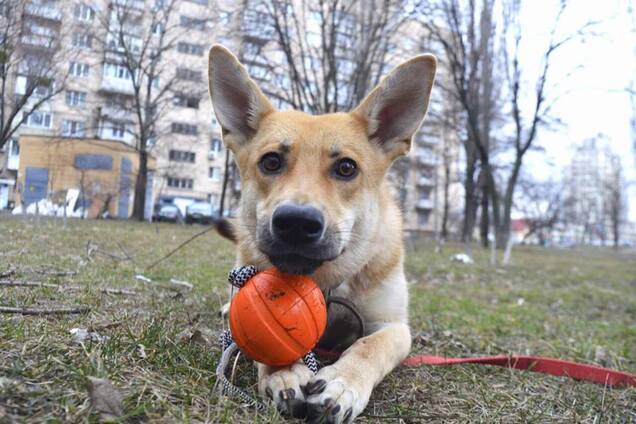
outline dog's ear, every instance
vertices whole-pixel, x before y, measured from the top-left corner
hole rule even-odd
[[[427,54],[417,56],[401,64],[380,82],[352,113],[361,118],[366,122],[369,141],[379,144],[392,159],[407,153],[410,147],[412,137],[418,130],[425,116],[435,75],[437,62],[433,55]]]
[[[235,56],[223,46],[216,44],[209,50],[209,92],[216,116],[223,130],[224,140],[231,149],[243,145],[250,140],[257,130],[263,117],[272,112],[274,108],[251,78]]]

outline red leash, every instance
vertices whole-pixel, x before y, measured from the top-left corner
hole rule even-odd
[[[438,365],[475,364],[493,365],[516,369],[524,370],[557,376],[564,376],[578,380],[587,381],[609,386],[631,386],[636,387],[636,375],[628,373],[596,366],[557,359],[534,356],[522,356],[518,355],[504,356],[495,356],[464,358],[449,358],[427,355],[417,355],[408,357],[401,364],[405,366]]]
[[[437,366],[444,365],[473,364],[492,365],[547,374],[555,376],[572,378],[576,380],[586,381],[609,386],[629,386],[636,387],[636,375],[593,365],[579,363],[558,359],[535,356],[516,355],[504,356],[506,355],[495,356],[460,358],[452,358],[429,355],[415,355],[407,358],[400,364],[404,366],[413,367],[424,365],[432,365]],[[341,353],[319,349],[313,349],[319,356],[333,360],[339,357]]]

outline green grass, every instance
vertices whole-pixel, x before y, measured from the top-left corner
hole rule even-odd
[[[216,313],[227,298],[226,275],[234,260],[234,246],[212,233],[204,235],[147,273],[145,267],[203,228],[122,222],[70,221],[66,228],[61,221],[6,219],[0,220],[0,273],[10,268],[17,271],[10,279],[79,286],[80,290],[62,291],[52,288],[0,287],[0,306],[54,307],[79,304],[91,306],[91,312],[82,315],[46,316],[0,315],[0,422],[95,422],[100,419],[91,409],[87,388],[88,376],[109,378],[123,395],[127,421],[210,422],[279,422],[283,419],[274,411],[259,413],[217,395],[214,373],[219,354],[215,337],[225,326]],[[407,259],[414,351],[454,356],[514,353],[554,356],[636,372],[636,253],[623,251],[516,248],[509,268],[492,268],[488,263],[489,252],[475,250],[476,264],[471,266],[450,262],[449,256],[461,247],[449,245],[437,255],[431,243],[411,244]],[[398,368],[376,390],[361,422],[565,422],[632,422],[636,420],[636,389],[615,389],[532,373],[489,367],[442,367]],[[110,339],[105,342],[74,343],[68,330],[75,327],[92,328]],[[239,361],[239,383],[253,389],[256,377],[254,368],[246,361]],[[99,290],[106,287],[135,289],[136,295],[105,294]],[[169,283],[171,278],[192,282],[194,290],[179,289]],[[75,276],[56,276],[40,274],[40,270],[79,271]],[[202,336],[189,341],[184,332],[200,329]],[[154,281],[146,284],[134,279],[140,273]]]

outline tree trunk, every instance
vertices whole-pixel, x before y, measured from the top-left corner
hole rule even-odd
[[[489,246],[489,238],[488,240],[490,223],[489,214],[489,197],[487,189],[485,189],[482,194],[481,205],[480,230],[480,237],[482,246],[486,248]]]
[[[476,185],[474,179],[474,175],[476,167],[476,161],[475,157],[467,152],[466,165],[466,175],[464,183],[465,196],[464,209],[464,216],[462,232],[462,242],[468,242],[472,240],[474,227],[476,218],[476,212],[477,208],[475,196]]]
[[[489,214],[489,199],[490,193],[488,184],[483,174],[480,174],[480,178],[479,178],[481,190],[481,206],[480,229],[480,237],[482,246],[486,248],[489,246],[489,241],[488,239],[490,223]]]
[[[450,167],[446,163],[445,170],[444,182],[443,193],[443,211],[441,229],[441,238],[445,241],[448,237],[448,217],[450,205],[449,204],[449,198],[450,176]]]
[[[136,180],[135,187],[133,211],[132,218],[139,221],[143,221],[145,218],[145,205],[148,170],[147,164],[148,154],[143,150],[139,152],[139,169]]]
[[[224,212],[225,201],[227,190],[227,185],[228,185],[230,169],[229,170],[230,158],[230,153],[229,149],[226,149],[226,153],[224,169],[224,176],[223,180],[221,196],[219,204],[219,216],[222,217]]]
[[[496,234],[498,246],[504,247],[507,246],[510,235],[511,219],[511,214],[514,197],[514,192],[521,167],[521,158],[518,157],[515,161],[508,182],[504,199],[503,211],[503,215],[500,220],[496,220],[495,225],[497,229]],[[495,206],[493,202],[493,216],[495,211]]]

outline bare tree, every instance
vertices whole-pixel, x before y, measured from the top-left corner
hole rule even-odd
[[[555,87],[549,85],[552,62],[557,51],[569,42],[585,33],[587,29],[595,24],[592,20],[575,32],[564,36],[559,36],[558,31],[562,17],[567,7],[567,1],[561,2],[549,36],[548,45],[543,54],[539,74],[536,80],[528,82],[528,78],[524,75],[523,64],[520,55],[520,49],[523,33],[519,20],[520,0],[510,0],[503,5],[505,9],[504,54],[506,80],[508,84],[508,99],[512,112],[514,131],[513,139],[514,159],[501,196],[495,188],[491,193],[493,200],[493,207],[500,196],[503,206],[500,219],[496,219],[497,239],[505,244],[510,235],[510,225],[515,191],[525,156],[535,143],[540,125],[549,123],[551,109],[559,96],[549,97],[548,89]],[[524,114],[522,106],[526,99],[529,92],[534,105],[529,112]]]
[[[520,52],[523,34],[519,20],[519,0],[507,0],[503,1],[504,19],[501,31],[497,31],[491,16],[495,0],[483,0],[481,8],[474,2],[463,3],[458,0],[438,0],[426,9],[431,17],[423,23],[443,50],[445,60],[452,82],[448,92],[456,97],[464,112],[467,134],[465,146],[466,156],[466,197],[464,238],[469,237],[472,232],[476,207],[475,184],[473,177],[478,160],[482,179],[482,187],[489,200],[497,246],[505,247],[510,234],[511,215],[515,192],[525,156],[535,143],[540,126],[549,122],[551,109],[557,97],[548,98],[548,90],[555,87],[549,84],[552,63],[555,53],[569,42],[581,35],[595,23],[589,22],[574,33],[564,36],[558,34],[561,19],[567,7],[567,2],[561,2],[550,33],[548,45],[543,54],[538,77],[534,81],[526,75]],[[501,94],[511,111],[513,131],[511,143],[513,158],[510,163],[497,167],[493,160],[492,131],[496,98],[494,64],[491,57],[496,53],[492,41],[499,35],[501,39],[500,47],[504,57],[503,69],[505,89]],[[498,181],[497,173],[505,169],[510,171]],[[522,107],[529,99],[532,105],[528,112]],[[488,208],[485,201],[481,209]]]
[[[610,224],[613,238],[613,246],[616,250],[619,247],[621,235],[621,230],[625,220],[627,208],[625,193],[625,184],[624,184],[622,168],[618,160],[619,166],[615,167],[610,177],[605,182],[605,212]]]
[[[0,0],[0,149],[16,135],[19,128],[30,119],[46,119],[36,113],[52,98],[64,90],[69,73],[68,62],[74,53],[60,43],[63,12],[59,3],[53,2],[33,2],[25,0]]]
[[[264,84],[265,91],[281,104],[316,114],[350,109],[356,105],[379,80],[383,74],[390,55],[397,47],[391,43],[397,40],[401,26],[410,17],[403,9],[404,1],[398,0],[306,0],[298,2],[291,1],[247,0],[244,5],[242,28],[244,47],[241,57],[256,78],[262,80],[276,80],[271,84]]]
[[[139,0],[119,0],[112,3],[110,8],[100,16],[101,38],[105,54],[106,65],[115,73],[125,73],[128,80],[123,95],[113,97],[118,109],[133,117],[133,125],[127,126],[125,131],[132,137],[132,144],[139,154],[139,171],[136,177],[134,193],[133,218],[143,221],[146,207],[145,196],[148,180],[148,158],[154,146],[162,141],[171,128],[162,125],[169,104],[177,93],[186,91],[194,97],[200,94],[202,84],[198,81],[194,84],[190,84],[185,80],[194,80],[197,75],[180,75],[174,64],[166,60],[166,53],[176,47],[178,40],[186,30],[176,18],[177,0],[166,0],[154,3],[152,7],[146,8],[144,2]],[[203,19],[199,24],[206,25]]]
[[[528,231],[524,237],[524,241],[535,235],[540,245],[545,245],[550,233],[563,218],[564,197],[563,194],[564,190],[563,185],[558,181],[551,179],[544,181],[537,181],[527,175],[519,180],[519,184],[520,192],[517,197],[515,204],[517,210],[523,214],[523,218],[528,226]]]
[[[419,11],[422,17],[420,21],[439,50],[442,65],[449,75],[447,81],[442,81],[440,86],[448,96],[452,97],[461,110],[461,119],[457,121],[458,125],[457,130],[463,140],[464,154],[464,218],[462,232],[462,240],[468,243],[472,240],[478,206],[478,193],[477,172],[480,167],[488,172],[490,178],[490,132],[495,114],[497,93],[494,81],[494,58],[495,24],[492,18],[494,0],[484,0],[480,4],[473,2],[463,3],[457,0],[440,0],[421,4]],[[490,179],[486,187],[490,185]]]

